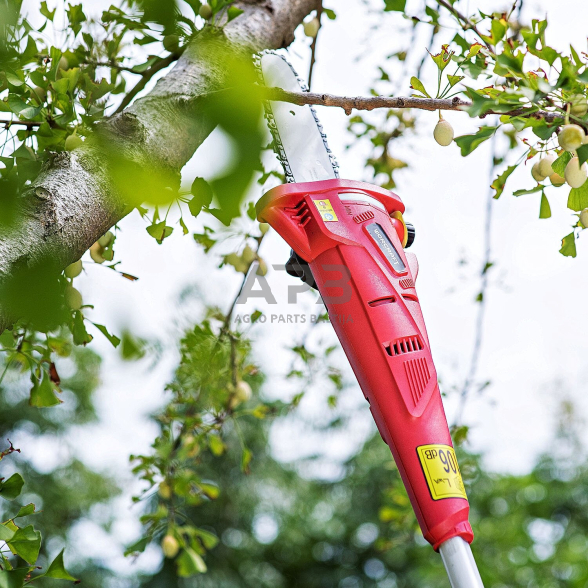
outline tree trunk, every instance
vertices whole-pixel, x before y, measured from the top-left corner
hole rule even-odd
[[[147,171],[154,169],[179,178],[180,171],[213,129],[206,116],[198,116],[202,96],[225,87],[223,60],[228,49],[253,53],[268,48],[286,47],[293,41],[295,29],[307,14],[318,7],[320,0],[242,0],[235,3],[245,12],[224,27],[224,37],[202,43],[203,38],[211,39],[214,35],[200,34],[186,50],[171,71],[157,83],[153,90],[120,113],[103,121],[99,126],[99,135],[103,141],[90,141],[74,151],[60,153],[52,156],[23,199],[23,219],[17,228],[0,236],[0,283],[10,276],[16,263],[32,264],[49,256],[63,267],[79,259],[94,242],[125,215],[131,208],[112,180],[105,145],[119,153],[123,159]],[[3,315],[0,302],[0,332],[10,321]]]

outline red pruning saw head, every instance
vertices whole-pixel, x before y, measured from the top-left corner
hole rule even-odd
[[[364,182],[339,179],[337,166],[315,113],[311,107],[272,102],[266,105],[266,117],[276,152],[284,168],[288,182],[267,192],[256,205],[258,220],[269,223],[294,250],[287,266],[288,270],[319,290],[328,311],[330,319],[366,399],[382,438],[391,449],[424,536],[443,557],[453,588],[481,588],[482,583],[469,547],[474,535],[468,521],[469,505],[446,420],[427,334],[415,286],[418,271],[416,255],[404,251],[414,241],[414,229],[403,221],[404,203],[392,192]],[[279,54],[266,52],[257,59],[262,83],[295,91],[306,90],[289,63]]]

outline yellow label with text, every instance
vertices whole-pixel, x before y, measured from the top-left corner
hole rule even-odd
[[[440,500],[446,498],[462,498],[467,500],[467,497],[454,450],[451,446],[438,444],[418,446],[417,451],[426,480],[433,500]]]
[[[319,212],[323,221],[328,222],[332,222],[339,221],[335,213],[329,200],[327,199],[321,199],[319,200],[313,200],[313,201]]]

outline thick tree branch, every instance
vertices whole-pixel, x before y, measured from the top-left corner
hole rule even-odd
[[[315,105],[342,108],[349,116],[353,109],[369,111],[382,108],[391,109],[405,109],[409,108],[432,111],[442,110],[451,111],[464,111],[472,104],[455,97],[451,99],[442,99],[407,97],[387,97],[383,96],[363,97],[349,97],[320,93],[286,91],[280,88],[263,88],[262,93],[268,100],[286,102],[299,105]],[[525,116],[544,119],[548,122],[552,122],[557,119],[563,119],[564,115],[560,112],[537,110],[530,107],[522,107],[506,112],[489,111],[484,115],[497,114],[513,116]]]
[[[126,163],[149,172],[158,172],[179,178],[180,171],[213,129],[210,119],[203,111],[202,97],[227,87],[234,81],[227,79],[226,59],[231,50],[250,54],[265,49],[286,47],[293,41],[295,29],[307,14],[319,7],[319,0],[239,0],[234,4],[245,12],[224,27],[222,35],[200,33],[188,47],[171,71],[159,81],[150,93],[136,101],[124,111],[104,120],[98,131],[101,141],[88,142],[72,152],[65,152],[51,158],[23,198],[23,219],[16,229],[0,229],[0,284],[10,276],[16,264],[25,263],[31,265],[49,256],[63,268],[77,259],[102,235],[129,211],[129,206],[113,179],[110,166],[113,150]],[[5,316],[0,307],[0,330],[11,322]]]

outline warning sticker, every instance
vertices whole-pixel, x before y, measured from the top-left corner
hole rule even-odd
[[[327,199],[321,199],[319,200],[313,200],[313,201],[319,212],[323,221],[328,222],[339,221],[335,213],[329,200]]]
[[[427,482],[433,500],[440,500],[446,498],[462,498],[467,500],[467,496],[465,490],[455,453],[453,448],[447,445],[432,444],[417,447],[417,451]]]

